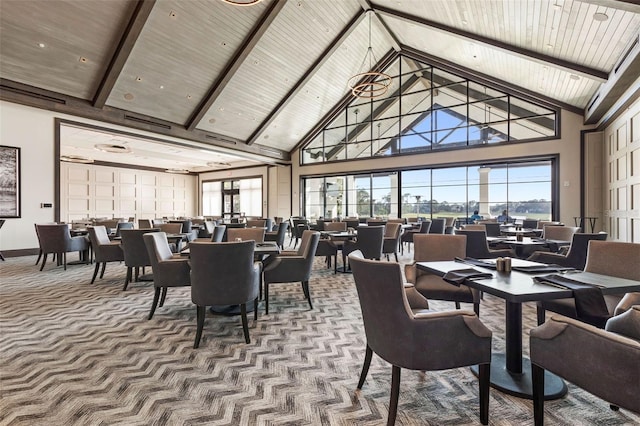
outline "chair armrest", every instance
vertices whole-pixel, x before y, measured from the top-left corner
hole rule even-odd
[[[171,258],[157,263],[157,267],[153,268],[154,280],[154,284],[157,286],[186,286],[190,285],[190,275],[191,267],[188,259],[184,258]]]
[[[404,269],[406,281],[412,284],[416,284],[417,274],[417,270],[415,266],[415,261],[413,262],[405,265]]]
[[[404,287],[407,300],[411,309],[429,309],[428,300],[421,294],[416,290],[413,284],[409,283],[404,283]]]
[[[308,268],[309,270],[308,260],[302,256],[277,256],[275,260],[264,267],[264,282],[281,282],[304,281],[308,280]]]
[[[613,404],[639,412],[640,408],[640,363],[640,342],[598,328],[567,317],[553,316],[542,325],[531,330],[530,335],[530,346],[531,362],[558,375]]]
[[[560,254],[540,251],[536,251],[526,260],[533,261],[543,263],[548,263],[562,265],[564,266],[563,263],[566,262],[566,256]]]

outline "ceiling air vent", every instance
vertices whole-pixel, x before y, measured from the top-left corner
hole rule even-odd
[[[634,48],[638,45],[639,41],[639,37],[636,37],[630,46],[626,51],[620,60],[617,64],[614,69],[614,74],[617,73],[620,68],[625,62],[628,57]]]
[[[599,92],[594,98],[590,104],[588,105],[587,110],[588,111],[590,111],[593,107],[599,98],[600,96]]]
[[[237,143],[236,141],[225,139],[218,136],[210,135],[205,135],[206,138],[214,140],[218,142],[221,142],[229,144],[236,145]]]
[[[207,166],[217,168],[222,168],[231,167],[231,164],[227,162],[209,162],[208,161]]]
[[[153,126],[163,128],[169,130],[171,129],[171,126],[167,124],[158,122],[153,120],[142,118],[135,116],[130,115],[125,113],[124,117],[125,119],[139,123]]]
[[[85,157],[76,155],[62,155],[61,157],[60,155],[60,160],[66,162],[78,163],[89,164],[94,162],[94,160],[90,158]]]
[[[51,102],[62,104],[66,104],[66,100],[59,98],[54,97],[23,89],[9,86],[5,85],[0,85],[0,88],[4,91],[11,92],[17,94],[39,99]]]

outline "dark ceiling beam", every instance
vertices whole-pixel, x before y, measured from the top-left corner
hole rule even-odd
[[[301,139],[291,151],[292,152],[308,143],[334,119],[336,115],[350,103],[354,98],[353,94],[349,91],[305,136]],[[383,56],[378,63],[374,66],[373,70],[377,71],[381,71],[387,68],[399,55],[399,53],[392,49]]]
[[[205,97],[200,103],[186,123],[185,127],[190,131],[194,129],[217,99],[238,70],[281,11],[286,6],[287,0],[282,0],[278,1],[273,1],[257,23],[243,43],[212,86]]]
[[[591,4],[599,6],[633,12],[634,13],[640,13],[640,5],[638,0],[577,0],[583,3]]]
[[[106,72],[102,79],[93,99],[93,106],[97,108],[102,108],[105,104],[139,36],[142,31],[157,0],[138,0],[128,24],[110,62]]]
[[[382,20],[380,16],[373,11],[373,7],[369,1],[370,0],[358,0],[358,2],[362,8],[366,12],[371,11],[374,13],[374,17],[376,21],[383,29],[386,33],[390,40],[393,48],[396,52],[400,52],[401,48],[401,44],[395,33],[393,33],[386,23]]]
[[[260,145],[248,146],[243,141],[203,130],[195,129],[191,131],[185,129],[183,125],[108,106],[101,108],[94,107],[90,101],[46,90],[10,80],[0,78],[0,100],[6,101],[75,116],[154,133],[201,143],[214,147],[221,148],[221,152],[225,152],[245,158],[256,159],[269,163],[288,164],[291,158],[289,152]]]
[[[412,59],[426,63],[487,86],[517,96],[534,103],[541,103],[561,108],[583,116],[583,110],[578,107],[540,94],[504,81],[467,68],[446,60],[428,54],[408,46],[403,46],[402,54]]]
[[[350,22],[345,27],[332,41],[327,48],[307,70],[286,95],[282,99],[279,103],[269,114],[266,118],[250,136],[246,142],[250,145],[255,143],[261,133],[274,121],[277,116],[291,101],[298,93],[314,76],[319,70],[337,50],[341,47],[344,42],[355,29],[365,16],[365,12],[363,11],[352,18]]]
[[[410,23],[432,28],[467,39],[473,40],[499,49],[504,50],[511,54],[515,54],[521,57],[538,62],[551,65],[569,70],[574,73],[603,82],[607,80],[608,76],[607,72],[581,65],[565,60],[540,53],[532,50],[526,49],[463,30],[417,16],[394,10],[386,7],[376,5],[372,7],[376,13],[398,19]]]

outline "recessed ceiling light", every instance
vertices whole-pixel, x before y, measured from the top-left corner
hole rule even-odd
[[[546,48],[551,49],[554,47],[552,44],[548,44],[547,43]]]
[[[580,78],[581,77],[575,74],[571,74],[570,77],[570,79],[575,80],[579,80]]]
[[[265,135],[264,138],[264,139],[268,139],[269,137],[269,135]]]
[[[188,99],[192,99],[192,95],[189,94],[185,97]]]
[[[227,44],[227,43],[223,41],[223,42],[220,43],[221,46],[226,46]]]
[[[84,57],[80,57],[79,60],[79,62],[84,63],[85,63],[89,60],[88,59]]]
[[[134,95],[130,93],[125,93],[124,95],[124,99],[128,100],[132,100],[134,99]]]
[[[40,48],[44,48],[46,47],[45,43],[43,43],[41,42],[36,45]]]
[[[212,118],[207,121],[211,124],[214,124],[216,121],[216,119],[214,118]]]
[[[135,80],[138,82],[141,82],[142,80],[142,78],[138,76],[137,76]]]
[[[219,111],[224,111],[224,107],[219,107]]]
[[[175,18],[177,17],[177,13],[175,11],[171,10],[169,14],[170,19],[171,18]]]
[[[164,89],[164,87],[165,86],[161,85],[160,84],[159,89]]]
[[[596,13],[593,15],[593,19],[597,21],[602,22],[608,20],[609,16],[604,13]]]
[[[259,65],[260,61],[259,60],[255,60],[254,63],[254,65]]]
[[[469,24],[468,23],[468,21],[466,20],[462,20],[462,24],[465,25]]]
[[[103,152],[116,153],[130,153],[132,152],[131,148],[123,145],[111,144],[96,144],[95,149]]]

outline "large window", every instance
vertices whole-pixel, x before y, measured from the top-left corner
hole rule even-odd
[[[238,214],[243,214],[247,216],[262,216],[262,178],[252,178],[229,181],[213,181],[203,182],[202,187],[202,195],[203,215],[208,216],[221,216],[225,213]]]
[[[393,218],[398,217],[419,217],[430,218],[451,216],[461,218],[470,216],[476,210],[486,218],[498,216],[505,208],[512,217],[548,220],[555,218],[553,196],[557,182],[553,179],[556,160],[551,158],[542,160],[505,162],[455,167],[446,167],[337,176],[313,177],[303,179],[305,198],[305,215],[310,218],[348,216]]]
[[[391,88],[384,97],[365,101],[356,97],[345,107],[337,112],[318,133],[310,136],[301,152],[301,164],[307,164],[373,157],[429,152],[434,150],[466,148],[472,146],[538,140],[557,136],[557,109],[527,100],[456,75],[402,55],[384,71],[393,77]]]

